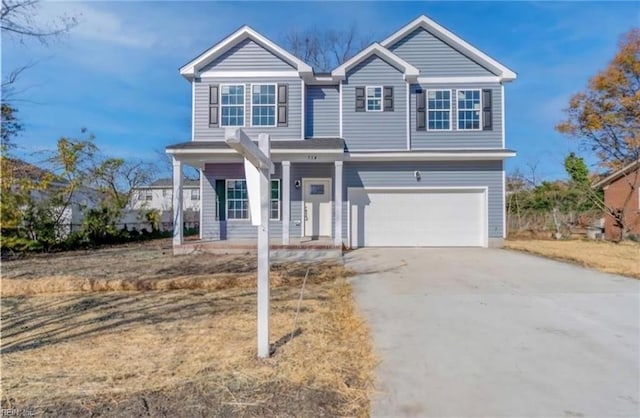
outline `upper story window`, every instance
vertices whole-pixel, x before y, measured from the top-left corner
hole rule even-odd
[[[451,130],[451,90],[427,90],[427,102],[428,130]]]
[[[366,86],[366,111],[382,111],[382,86]]]
[[[221,122],[221,126],[225,127],[232,126],[244,126],[245,100],[245,86],[242,84],[230,85],[221,85],[220,90],[220,94],[221,98],[220,102]]]
[[[476,89],[472,90],[457,90],[458,118],[458,130],[481,130],[480,121],[481,102],[480,95],[480,89]]]
[[[252,87],[252,119],[251,117],[252,126],[261,126],[272,127],[276,126],[276,84],[254,84]]]
[[[191,192],[191,200],[194,201],[200,200],[200,190],[198,189],[192,189]]]

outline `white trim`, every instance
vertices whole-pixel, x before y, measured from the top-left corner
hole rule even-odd
[[[342,89],[343,84],[341,81],[339,84],[339,137],[343,139],[343,87]]]
[[[384,108],[384,87],[377,85],[366,85],[365,88],[365,112],[383,112]],[[369,89],[375,89],[380,89],[380,109],[375,109],[369,110],[369,105],[368,107],[369,99]],[[375,95],[375,90],[374,91],[374,97],[371,98],[371,100],[376,100]]]
[[[260,78],[260,77],[267,78],[278,78],[293,77],[298,78],[300,74],[296,71],[207,71],[200,74],[200,78],[249,78],[253,77]]]
[[[246,126],[247,119],[246,108],[246,83],[220,83],[218,90],[219,90],[218,95],[219,95],[218,100],[219,105],[218,106],[219,118],[219,122],[218,126],[221,128],[241,128]],[[236,107],[239,105],[222,105],[222,86],[243,86],[243,99],[242,103],[243,109],[243,125],[222,125],[222,110],[223,106],[228,106]]]
[[[343,181],[344,177],[343,170],[343,161],[335,161],[334,164],[334,203],[333,201],[335,223],[334,238],[334,244],[337,246],[342,246],[343,242],[342,232],[343,218],[342,214],[343,210],[342,201],[343,203]]]
[[[407,146],[407,150],[411,150],[411,111],[410,88],[410,84],[407,80],[406,85],[406,134]]]
[[[416,81],[420,84],[440,84],[444,83],[448,84],[469,83],[496,83],[501,82],[500,77],[494,76],[452,76],[448,77],[418,77]]]
[[[166,153],[174,155],[183,154],[235,154],[238,152],[231,148],[209,149],[202,148],[198,149],[172,149],[166,150]],[[299,149],[276,149],[271,151],[272,154],[307,154],[311,155],[334,154],[344,154],[343,149],[313,149],[309,150]]]
[[[506,128],[505,117],[505,91],[504,84],[501,83],[501,119],[502,141],[502,148],[505,148],[506,140],[506,133],[505,126]]]
[[[282,161],[281,165],[282,167],[282,232],[283,236],[282,241],[283,245],[288,245],[290,241],[290,215],[291,189],[290,191],[291,178],[290,171],[291,165],[291,161]]]
[[[306,128],[305,124],[306,122],[305,118],[307,109],[306,106],[306,90],[305,81],[301,78],[301,138],[306,139],[306,133],[305,128]],[[277,118],[277,107],[276,109],[276,120]],[[287,98],[287,102],[289,102],[289,98]]]
[[[199,239],[203,239],[203,222],[204,218],[203,201],[203,194],[204,184],[205,178],[204,180],[205,170],[203,169],[199,169],[200,181],[199,187],[200,191],[200,198],[199,221]],[[215,190],[215,185],[214,188]]]
[[[313,73],[312,67],[307,64],[254,30],[248,26],[244,25],[236,31],[195,58],[180,68],[180,74],[188,78],[198,76],[198,70],[243,40],[249,38],[255,42],[268,49],[277,56],[295,66],[299,73]]]
[[[434,21],[422,15],[403,27],[381,42],[381,46],[389,47],[418,28],[423,28],[465,55],[499,73],[501,80],[508,81],[516,79],[516,73],[493,59],[478,49],[474,47]]]
[[[453,89],[441,88],[426,88],[425,91],[425,95],[426,127],[426,131],[437,132],[444,132],[453,130],[453,102],[455,94]],[[450,95],[450,99],[449,100],[450,104],[449,109],[449,129],[429,129],[429,91],[439,92],[437,91],[449,91]],[[446,111],[446,109],[430,109],[433,111]]]
[[[277,107],[278,101],[278,84],[270,82],[261,82],[259,83],[250,83],[249,101],[251,110],[250,127],[265,128],[272,128],[277,127],[278,123]],[[274,105],[261,105],[263,104],[254,105],[253,100],[253,90],[254,86],[264,86],[262,85],[270,86],[274,86]],[[254,106],[273,106],[274,110],[274,125],[253,125],[253,118]]]
[[[348,217],[348,239],[349,247],[353,249],[353,240],[351,228],[351,203],[349,198],[351,190],[361,190],[375,192],[382,192],[386,191],[391,192],[408,192],[412,191],[417,192],[444,191],[463,191],[482,192],[484,199],[482,218],[484,235],[482,240],[484,248],[488,247],[489,231],[488,186],[427,186],[383,187],[375,187],[360,186],[356,187],[347,187],[347,199],[349,206],[347,211]]]
[[[192,88],[191,89],[192,95],[192,99],[191,103],[192,107],[191,112],[191,135],[192,141],[194,140],[195,136],[195,104],[195,87],[196,83],[195,80],[192,80],[191,83]],[[207,115],[207,119],[209,119],[211,115]],[[207,109],[209,108],[210,104],[207,104]],[[209,124],[210,120],[208,120],[207,127]]]
[[[471,152],[467,153],[435,152],[391,152],[369,153],[351,153],[345,155],[345,160],[358,161],[416,161],[461,160],[501,160],[506,158],[515,157],[517,153],[510,151],[498,151],[490,153],[475,153]]]
[[[455,90],[456,110],[456,131],[483,131],[482,122],[483,98],[482,89],[476,88],[463,88]],[[469,129],[465,128],[460,128],[459,124],[460,122],[460,115],[459,98],[458,96],[461,91],[465,93],[469,91],[478,91],[479,103],[479,108],[477,111],[479,113],[478,118],[478,128],[473,128]],[[461,111],[475,111],[474,109],[465,109]]]
[[[269,220],[278,221],[282,221],[282,183],[281,179],[274,178],[276,179],[270,179],[269,188]],[[275,181],[278,183],[278,214],[277,218],[272,218],[271,215],[271,204],[273,200],[271,197],[271,182],[272,182]]]
[[[304,176],[301,180],[301,203],[302,201],[301,210],[301,237],[309,237],[312,235],[305,235],[305,221],[304,217],[305,205],[305,192],[306,188],[305,185],[307,182],[322,181],[328,181],[329,183],[328,191],[330,200],[328,201],[333,204],[332,191],[332,181],[331,177],[323,178],[312,177],[304,178]],[[331,224],[333,219],[330,219]],[[329,229],[331,230],[331,226]]]
[[[504,167],[504,161],[502,164],[502,197],[503,201],[502,210],[502,238],[505,239],[506,237],[506,182],[506,177]]]
[[[373,55],[375,55],[386,61],[390,61],[396,64],[396,66],[401,67],[404,74],[405,79],[409,79],[414,80],[418,77],[419,73],[418,69],[390,51],[378,43],[374,43],[363,50],[339,66],[331,72],[332,77],[345,78],[347,71],[357,64]]]
[[[228,191],[228,182],[244,181],[246,189],[246,179],[225,179],[225,221],[227,222],[232,221],[230,222],[243,221],[250,221],[251,218],[250,215],[248,192],[247,193],[247,199],[246,197],[247,205],[247,218],[236,218],[230,219],[228,215],[229,204]]]

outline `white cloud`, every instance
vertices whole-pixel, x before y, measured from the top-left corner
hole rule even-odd
[[[49,1],[43,3],[38,13],[38,20],[44,22],[52,22],[62,16],[73,17],[77,18],[78,24],[72,29],[71,34],[75,37],[92,41],[100,41],[129,47],[144,48],[153,46],[157,41],[157,36],[150,32],[140,31],[136,24],[127,24],[123,15],[104,10],[91,3],[69,2],[55,2]]]

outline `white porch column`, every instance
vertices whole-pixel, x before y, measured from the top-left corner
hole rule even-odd
[[[203,201],[204,203],[204,184],[205,180],[204,175],[204,169],[199,169],[200,187],[199,196],[200,194],[199,209],[199,239],[203,240],[203,234],[204,206]]]
[[[283,245],[289,245],[290,241],[290,161],[282,161],[282,235],[283,233],[282,240]]]
[[[176,246],[181,245],[183,241],[183,183],[182,162],[173,157],[173,245]]]
[[[342,246],[342,223],[343,185],[343,161],[335,161],[334,187],[335,187],[334,193],[335,199],[334,205],[335,211],[335,221],[334,244],[337,246]]]

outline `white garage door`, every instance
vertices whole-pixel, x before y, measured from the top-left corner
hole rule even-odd
[[[373,189],[349,188],[351,247],[374,246],[486,246],[487,232],[486,189]]]

